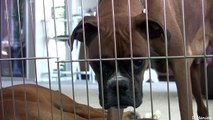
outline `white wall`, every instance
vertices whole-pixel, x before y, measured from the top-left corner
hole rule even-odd
[[[35,20],[36,32],[35,30],[36,36],[35,35],[36,45],[36,57],[49,57],[47,56],[46,41],[45,26],[44,17],[43,0],[35,0]],[[51,14],[52,0],[45,0],[45,7],[46,17],[47,29],[48,37],[52,37],[56,35],[54,34],[48,34],[50,33],[54,33],[54,23],[52,17],[51,19]],[[72,29],[75,27],[79,20],[79,18],[74,18],[73,19],[72,14],[77,14],[81,13],[81,1],[79,0],[71,0],[72,3],[70,12],[71,21],[71,25]],[[38,80],[44,80],[42,77],[43,72],[44,73],[48,73],[48,63],[46,59],[42,59],[44,60],[37,60],[36,63],[37,74]],[[93,8],[96,6],[97,0],[83,0],[83,5],[84,3],[83,9]],[[66,48],[60,48],[57,50],[61,52],[57,55],[56,53],[55,55],[50,53],[50,56],[52,57],[62,57],[66,59],[70,57],[62,56],[64,55],[69,55],[65,53],[70,49]],[[55,60],[56,62],[56,59],[52,60],[51,58],[50,62],[50,69],[52,73],[52,69],[56,66]],[[48,47],[52,47],[54,49],[48,48],[51,49],[50,52],[54,52],[55,53],[57,52],[56,48],[57,47],[53,45],[55,44],[51,42],[52,44]],[[56,2],[60,2],[63,0],[55,0],[55,5],[58,5],[61,4]],[[56,23],[56,27],[61,25],[60,24],[60,23]]]

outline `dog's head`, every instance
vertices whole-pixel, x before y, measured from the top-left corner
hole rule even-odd
[[[74,30],[70,42],[71,46],[75,39],[85,43],[87,47],[87,52],[89,55],[89,59],[95,59],[90,61],[90,64],[94,71],[99,85],[99,93],[100,103],[103,107],[107,109],[111,107],[116,107],[119,105],[120,108],[124,108],[129,106],[138,107],[142,102],[142,83],[144,70],[147,68],[147,62],[146,58],[148,55],[146,24],[145,15],[139,15],[131,19],[132,22],[129,22],[129,17],[116,17],[114,23],[111,17],[107,18],[107,17],[99,19],[97,23],[97,17],[85,17],[77,26]],[[163,32],[162,28],[155,22],[151,21],[149,23],[149,39],[157,39],[161,37]]]

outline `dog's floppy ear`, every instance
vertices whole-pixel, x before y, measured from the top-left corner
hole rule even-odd
[[[95,36],[97,33],[97,26],[96,17],[94,16],[87,16],[82,19],[84,19],[84,23],[83,25],[83,20],[81,20],[77,26],[75,28],[72,33],[71,38],[69,41],[69,45],[70,45],[72,51],[72,47],[74,40],[78,40],[82,42],[84,42],[84,38],[87,46],[90,42],[90,41],[94,35]],[[84,25],[84,30],[83,28]],[[85,34],[85,39],[84,37]]]
[[[149,37],[149,39],[155,39],[163,36],[164,38],[164,30],[161,24],[156,21],[158,20],[155,20],[149,17],[148,20]],[[147,23],[145,14],[141,14],[137,16],[134,19],[134,24],[136,29],[139,30],[139,31],[146,40],[147,38],[147,27],[146,29]],[[167,36],[169,40],[170,35],[167,31]]]

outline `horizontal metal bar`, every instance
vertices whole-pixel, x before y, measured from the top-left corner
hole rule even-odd
[[[153,60],[158,59],[181,59],[196,58],[212,58],[213,56],[213,55],[194,55],[190,56],[161,56],[145,57],[136,57],[130,58],[132,57],[118,58],[109,58],[93,59],[82,59],[74,60],[70,60],[56,61],[57,62],[61,62],[59,63],[64,62],[86,62],[93,61],[97,61],[104,60],[102,61],[113,60],[129,60],[134,59],[132,60],[142,59],[146,60],[149,59]]]
[[[60,57],[29,57],[27,58],[4,58],[0,59],[0,61],[8,61],[21,60],[32,60],[45,59],[56,59]]]

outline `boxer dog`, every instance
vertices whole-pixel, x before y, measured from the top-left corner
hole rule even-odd
[[[168,56],[182,56],[182,58],[178,59],[169,59],[169,63],[174,75],[176,82],[178,94],[180,111],[181,113],[181,120],[188,120],[193,119],[192,100],[192,92],[197,104],[197,113],[199,117],[208,118],[208,111],[204,104],[201,93],[200,76],[200,66],[197,62],[197,58],[191,58],[183,59],[184,56],[203,55],[203,54],[208,46],[212,46],[213,40],[213,15],[210,13],[213,9],[213,1],[209,0],[202,1],[198,0],[184,0],[184,5],[182,8],[182,2],[179,0],[169,0],[165,2],[166,14],[166,21],[167,27],[165,31],[165,27],[163,5],[163,0],[148,0],[148,9],[147,9],[149,17],[150,39],[150,44],[155,52],[156,52],[160,55],[166,56],[166,52],[165,48],[168,47]],[[146,37],[145,21],[143,17],[141,17],[142,24],[141,24],[144,32]],[[205,34],[204,34],[203,22],[205,22]],[[168,43],[165,47],[165,42],[166,38]],[[184,7],[184,14],[181,12]],[[202,8],[202,4],[204,4],[204,8]],[[156,34],[153,38],[152,34]],[[204,16],[204,21],[202,20]],[[165,33],[167,35],[165,38]]]
[[[134,28],[132,32],[133,39],[130,42],[129,20],[131,17],[135,17],[141,13],[142,9],[141,3],[137,0],[130,0],[131,8],[131,16],[129,15],[128,8],[128,0],[114,0],[114,4],[115,8],[114,12],[115,16],[115,24],[111,21],[113,20],[112,7],[112,2],[108,0],[102,0],[99,4],[99,12],[100,24],[98,25],[97,18],[96,16],[85,17],[77,26],[74,30],[72,35],[70,44],[72,44],[75,39],[83,42],[84,40],[88,48],[88,54],[90,59],[105,59],[100,62],[98,61],[90,61],[90,65],[91,65],[96,75],[99,86],[99,93],[100,105],[106,109],[113,107],[117,107],[121,109],[131,106],[138,107],[142,102],[142,86],[143,72],[147,67],[146,60],[140,58],[142,57],[148,56],[146,41],[142,37],[139,31],[135,31],[137,26],[131,26]],[[120,58],[131,57],[131,42],[132,46],[133,56],[139,58],[131,61],[130,59],[126,60],[115,60],[115,58]],[[132,71],[134,71],[134,76],[130,76]],[[98,49],[102,49],[100,54]],[[100,28],[98,31],[97,27],[100,26]],[[131,67],[131,62],[134,64]],[[99,32],[101,36],[98,36]],[[99,42],[99,37],[101,38]],[[119,93],[119,98],[117,97]],[[85,29],[85,33],[83,32]],[[112,60],[108,59],[112,58]]]
[[[0,89],[1,96],[0,103],[0,120],[14,120],[12,119],[21,120],[62,120],[60,119],[69,120],[89,120],[87,119],[96,120],[100,120],[107,119],[107,114],[114,114],[112,113],[108,113],[102,109],[94,108],[91,107],[87,105],[77,103],[67,96],[63,94],[58,91],[54,91],[44,87],[38,85],[32,84],[23,84],[21,85],[17,85]],[[132,112],[125,112],[122,117],[123,120],[129,120],[132,116]],[[62,114],[63,112],[63,116],[61,116]]]
[[[148,0],[148,8],[145,12],[149,14],[147,19],[146,14],[142,12],[142,7],[139,0],[113,0],[113,4],[111,0],[102,0],[98,6],[97,15],[95,16],[86,16],[75,28],[71,37],[70,44],[72,44],[74,40],[78,40],[84,43],[87,47],[87,53],[91,67],[92,67],[96,75],[99,86],[99,92],[100,104],[106,109],[113,107],[117,107],[123,109],[129,106],[138,107],[142,102],[142,76],[144,71],[147,67],[147,60],[145,59],[148,55],[148,41],[153,50],[160,55],[165,56],[167,47],[169,56],[183,56],[177,59],[169,59],[169,64],[174,75],[176,81],[178,93],[180,111],[181,115],[181,120],[189,120],[193,118],[192,103],[192,92],[197,103],[198,111],[198,116],[203,117],[208,117],[208,112],[205,106],[201,95],[199,71],[199,65],[196,64],[196,58],[184,59],[184,56],[200,55],[204,52],[203,43],[202,10],[202,0],[185,0],[185,19],[185,28],[183,27],[182,16],[182,5],[180,0],[166,0],[167,28],[166,30],[164,26],[163,5],[163,0]],[[213,14],[210,13],[213,11],[213,4],[212,0],[205,0],[204,16],[205,20],[206,28],[205,38],[206,46],[213,41]],[[165,46],[165,41],[167,40],[169,45]],[[147,20],[148,23],[149,35],[147,31]],[[136,59],[124,59],[133,57]],[[130,6],[128,6],[128,2],[130,2]],[[182,42],[186,39],[186,43]],[[101,58],[101,61],[96,60]],[[186,47],[183,46],[185,43]]]

